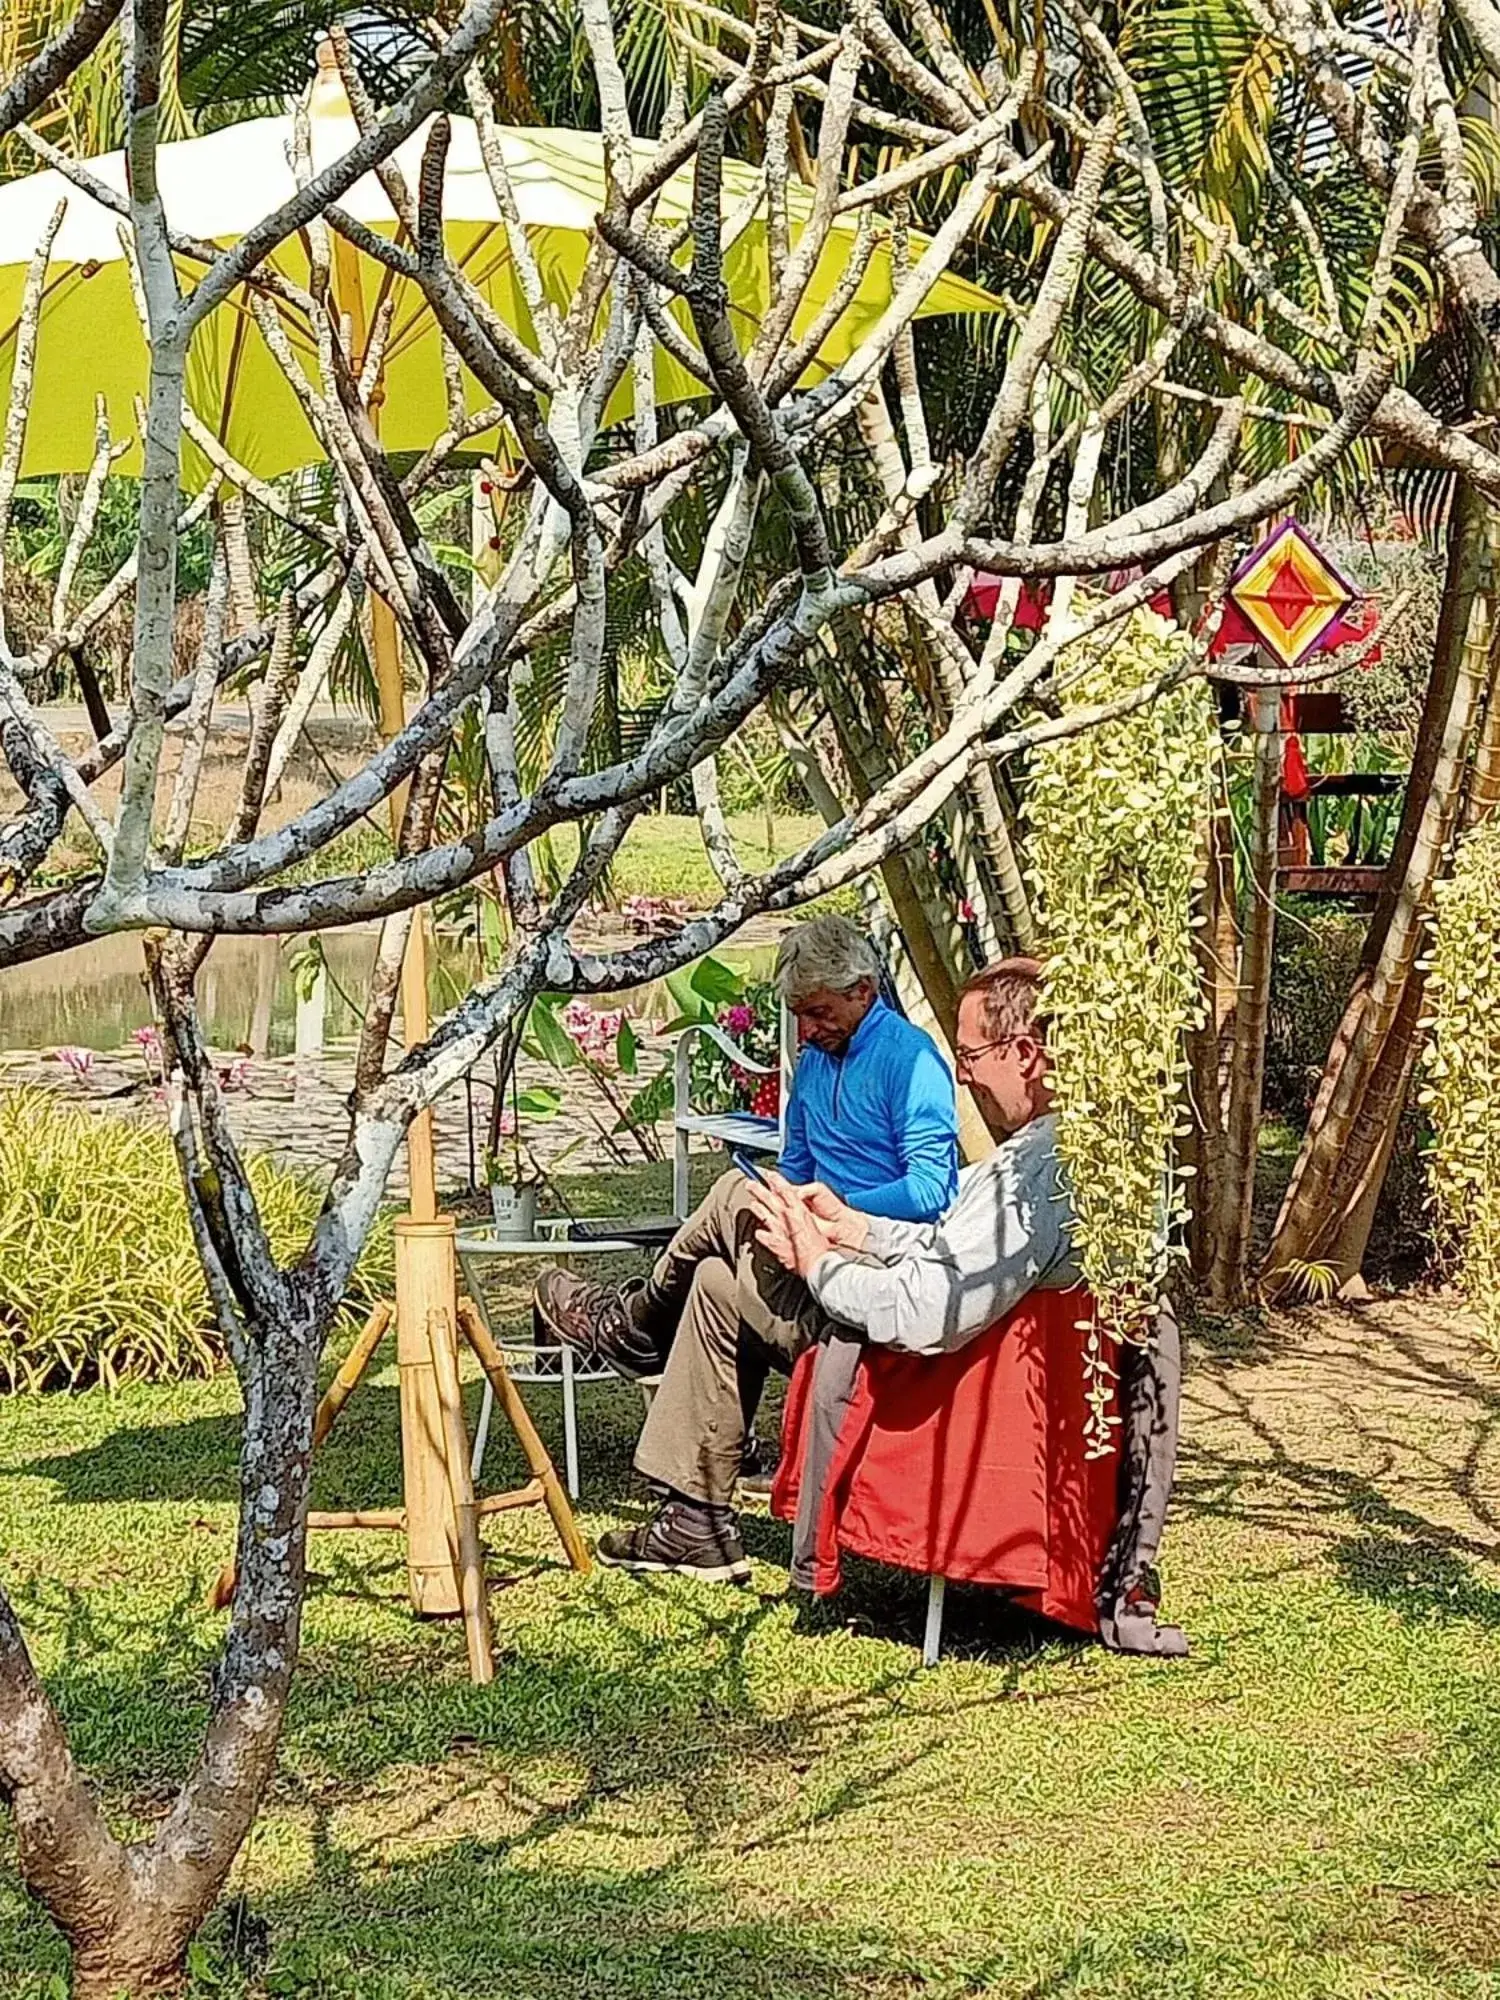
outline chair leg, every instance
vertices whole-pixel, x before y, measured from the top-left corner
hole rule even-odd
[[[580,1480],[573,1351],[565,1346],[561,1350],[562,1368],[562,1392],[565,1457],[565,1476],[570,1499],[577,1502],[580,1492]]]
[[[480,1481],[494,1405],[494,1392],[487,1378],[484,1384],[482,1401],[471,1454],[471,1481],[477,1489]]]
[[[929,1577],[928,1597],[923,1647],[923,1666],[930,1667],[937,1663],[940,1655],[945,1589],[945,1578],[939,1574]]]
[[[673,1183],[673,1217],[678,1223],[686,1220],[689,1210],[690,1168],[689,1138],[687,1133],[679,1129],[674,1136]]]

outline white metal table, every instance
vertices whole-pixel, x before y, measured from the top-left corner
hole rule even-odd
[[[628,1236],[609,1236],[610,1223],[623,1229],[649,1227],[610,1219],[559,1217],[538,1221],[535,1236],[523,1239],[500,1236],[489,1223],[461,1226],[457,1232],[457,1253],[466,1291],[503,1353],[513,1379],[521,1383],[560,1384],[562,1394],[566,1485],[571,1499],[578,1500],[580,1491],[576,1390],[583,1385],[621,1382],[624,1378],[607,1365],[583,1361],[565,1344],[543,1349],[532,1340],[502,1340],[490,1324],[478,1269],[484,1258],[538,1258],[563,1264],[578,1256],[641,1254],[650,1246]],[[478,1484],[493,1410],[493,1392],[487,1379],[472,1454],[471,1477]],[[639,1385],[647,1405],[660,1377],[641,1378]],[[580,1237],[570,1233],[581,1228],[601,1232]]]

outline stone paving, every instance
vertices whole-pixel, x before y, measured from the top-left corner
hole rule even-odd
[[[263,1152],[316,1176],[326,1175],[341,1153],[348,1134],[347,1096],[353,1081],[353,1043],[330,1048],[320,1059],[246,1058],[234,1052],[216,1059],[234,1079],[224,1098],[236,1138],[250,1151]],[[164,1118],[163,1105],[141,1050],[131,1047],[95,1056],[87,1075],[80,1077],[50,1053],[27,1051],[0,1055],[0,1089],[35,1084],[106,1115]],[[523,1055],[519,1064],[519,1088],[562,1087],[564,1107],[554,1121],[521,1121],[522,1138],[544,1171],[559,1166],[569,1172],[606,1169],[612,1156],[607,1138],[617,1114],[576,1071],[565,1077]],[[435,1113],[438,1180],[441,1190],[465,1190],[470,1183],[469,1093],[462,1082],[441,1098]],[[492,1082],[482,1066],[472,1079],[474,1157],[482,1185],[482,1154],[492,1096]],[[670,1038],[642,1035],[639,1078],[620,1080],[627,1096],[654,1075],[671,1056]],[[404,1197],[407,1187],[404,1147],[388,1184],[392,1198]],[[627,1133],[612,1138],[624,1159],[639,1163],[643,1152]],[[671,1157],[672,1131],[670,1117],[654,1130],[662,1157]]]

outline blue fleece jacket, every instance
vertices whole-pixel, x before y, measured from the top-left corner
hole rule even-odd
[[[792,1182],[822,1181],[851,1206],[871,1215],[916,1222],[932,1221],[952,1203],[957,1190],[957,1121],[954,1082],[930,1036],[877,999],[838,1058],[808,1044],[801,1050],[788,1103],[780,1171]]]

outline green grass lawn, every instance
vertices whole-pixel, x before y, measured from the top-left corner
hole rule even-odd
[[[1437,1307],[1397,1301],[1362,1317],[1330,1311],[1193,1338],[1185,1462],[1164,1564],[1169,1604],[1195,1643],[1187,1663],[1126,1662],[1018,1620],[984,1591],[951,1594],[951,1655],[931,1673],[915,1657],[923,1598],[917,1581],[862,1566],[836,1610],[800,1615],[785,1591],[786,1530],[752,1518],[753,1588],[743,1592],[564,1569],[540,1514],[488,1523],[499,1676],[483,1691],[469,1685],[460,1630],[411,1621],[393,1542],[333,1534],[315,1539],[303,1661],[274,1793],[196,1956],[196,2000],[745,2000],[1098,1995],[1120,2000],[1500,1995],[1500,1570],[1490,1558],[1500,1504],[1500,1381]],[[231,1542],[236,1393],[227,1378],[194,1386],[12,1401],[0,1422],[0,1559],[39,1660],[117,1826],[142,1830],[160,1813],[195,1749],[217,1630],[203,1597]],[[391,1362],[353,1402],[319,1463],[318,1505],[388,1504],[398,1493]],[[631,1390],[584,1391],[585,1523],[590,1534],[636,1511],[627,1460],[640,1406]],[[0,1993],[43,2000],[63,1963],[57,1940],[21,1894],[0,1832]],[[488,1482],[514,1483],[520,1461],[497,1439]],[[554,1447],[561,1429],[553,1394],[529,1397]]]
[[[612,894],[620,900],[635,894],[684,898],[697,908],[711,906],[723,892],[708,860],[696,818],[656,813],[639,816],[630,827],[608,877]],[[728,823],[742,866],[753,874],[788,856],[825,829],[822,819],[779,813],[769,820],[762,814],[729,814]],[[570,866],[577,852],[577,829],[566,825],[552,836],[558,860]]]

